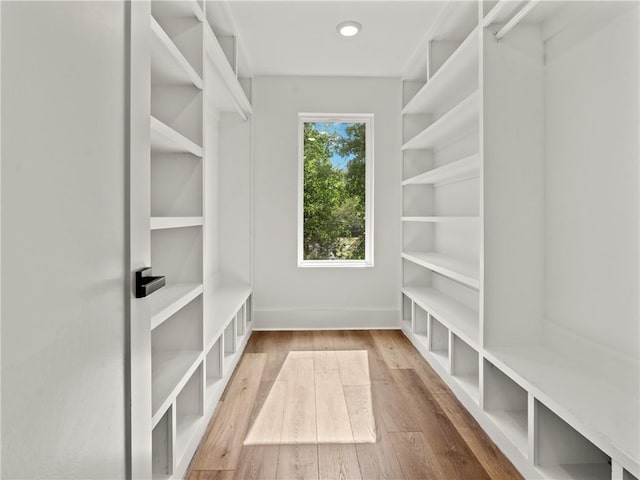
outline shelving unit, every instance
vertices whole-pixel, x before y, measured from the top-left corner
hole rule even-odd
[[[216,37],[207,12],[210,3],[194,0],[152,0],[147,4],[148,28],[149,89],[150,99],[148,116],[149,128],[149,257],[155,273],[166,276],[166,286],[142,301],[147,303],[149,315],[151,396],[149,407],[152,429],[148,433],[151,450],[150,471],[154,478],[181,479],[251,333],[251,197],[246,185],[251,185],[251,121],[251,104],[243,85],[249,83],[237,76],[237,63],[231,65],[221,46],[228,39]],[[231,198],[228,188],[235,190]]]
[[[640,474],[640,358],[638,347],[638,219],[637,213],[638,131],[629,127],[638,122],[638,50],[639,8],[637,2],[549,2],[496,0],[448,4],[425,40],[405,74],[403,95],[402,330],[526,478],[637,480]],[[602,222],[594,230],[594,218]]]

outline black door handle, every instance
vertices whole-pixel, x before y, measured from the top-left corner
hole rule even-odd
[[[166,284],[166,280],[165,276],[152,276],[152,270],[150,266],[136,271],[135,274],[135,292],[136,298],[142,298],[151,294],[161,288]]]

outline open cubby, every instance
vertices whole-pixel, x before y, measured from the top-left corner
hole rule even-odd
[[[452,343],[451,364],[451,373],[453,377],[471,398],[477,403],[479,403],[479,356],[478,352],[454,334]]]
[[[413,303],[410,297],[403,293],[401,295],[401,316],[402,324],[410,329],[412,325],[412,320],[413,312],[412,314]]]
[[[523,456],[528,457],[528,394],[524,389],[490,362],[485,359],[484,364],[484,409],[487,415],[498,427],[509,440],[516,446]]]
[[[447,372],[450,370],[449,353],[449,330],[439,321],[434,316],[430,316],[430,351],[439,362],[446,368]]]
[[[623,475],[622,480],[638,480],[638,477],[635,476],[631,474],[628,470],[624,469],[623,471]]]
[[[611,459],[607,455],[548,408],[542,403],[536,400],[534,416],[535,420],[535,464],[545,477],[554,479],[558,478],[570,480],[611,480]]]
[[[245,306],[245,313],[246,323],[248,327],[249,327],[252,321],[252,298],[250,294],[246,301]]]
[[[185,9],[184,14],[176,15],[176,8],[170,8],[174,5],[190,3],[180,0],[153,0],[151,3],[151,15],[157,22],[190,65],[197,73],[201,78],[203,75],[203,27],[202,23],[194,14],[193,10],[189,11]]]
[[[203,133],[202,112],[202,91],[193,86],[169,85],[151,83],[151,115],[158,120],[199,146],[202,146]]]
[[[416,337],[426,345],[428,340],[428,326],[429,316],[428,312],[415,302],[414,307],[414,327],[413,331]]]
[[[152,474],[154,479],[159,479],[170,478],[173,473],[173,446],[172,441],[173,437],[172,426],[172,406],[164,414],[153,429],[152,434]]]
[[[161,324],[151,332],[152,364],[152,415],[155,417],[162,412],[193,370],[202,352],[202,296],[198,296]]]
[[[206,400],[208,404],[213,397],[215,389],[218,388],[219,383],[223,376],[223,360],[222,337],[219,337],[206,355]]]
[[[198,217],[203,215],[203,192],[202,159],[190,154],[168,154],[152,153],[151,174],[151,217]]]
[[[204,371],[202,363],[190,377],[176,398],[176,444],[177,462],[180,463],[188,446],[192,441],[197,427],[204,413],[203,397],[204,399],[203,376]]]
[[[167,285],[186,283],[202,283],[203,257],[203,238],[201,225],[196,227],[179,228],[151,231],[151,257],[154,273],[166,276]]]
[[[236,327],[238,339],[239,341],[245,335],[246,331],[245,307],[244,303],[238,311],[236,315],[236,322],[237,326]]]
[[[237,348],[237,343],[236,324],[235,319],[232,319],[224,330],[223,347],[224,345],[224,369],[225,371],[230,367],[231,359],[236,352]]]

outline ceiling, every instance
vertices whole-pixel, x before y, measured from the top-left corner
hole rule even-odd
[[[231,0],[228,5],[240,44],[252,75],[362,76],[375,77],[400,77],[442,8],[443,2],[424,0],[403,1],[399,0],[377,1],[313,1],[301,0],[279,1],[263,0],[257,1]],[[337,24],[346,20],[354,20],[362,24],[363,28],[359,35],[349,38],[341,37],[336,31]]]

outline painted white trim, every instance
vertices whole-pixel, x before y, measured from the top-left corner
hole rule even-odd
[[[375,162],[374,143],[374,113],[368,113],[311,113],[301,112],[298,116],[298,184],[297,191],[298,195],[297,204],[298,214],[297,237],[297,266],[303,268],[312,267],[353,268],[374,267],[374,166]],[[345,260],[341,261],[325,260],[305,260],[303,251],[304,197],[304,143],[303,138],[305,122],[365,123],[365,217],[365,260]]]
[[[353,309],[325,309],[321,308],[313,309],[253,309],[253,330],[342,330],[365,329],[400,329],[400,309],[379,310]]]

